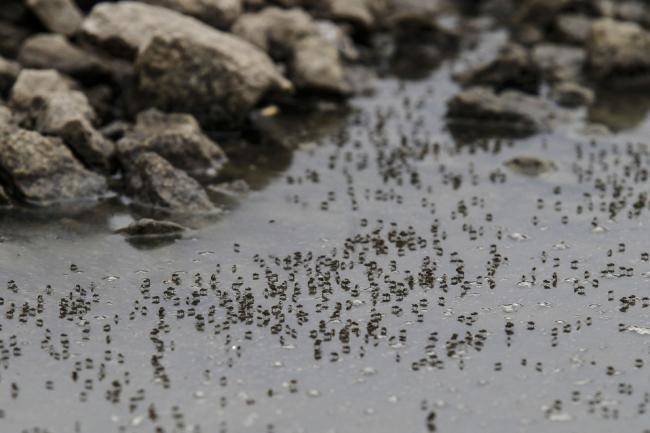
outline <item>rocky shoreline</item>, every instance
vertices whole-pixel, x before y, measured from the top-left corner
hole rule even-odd
[[[209,132],[254,130],[263,136],[275,116],[289,106],[305,110],[307,100],[326,100],[341,104],[366,84],[368,74],[381,73],[383,57],[399,55],[405,49],[417,57],[424,49],[435,61],[459,55],[474,47],[484,31],[508,29],[507,41],[488,58],[466,64],[454,76],[462,90],[448,101],[447,117],[450,128],[460,124],[526,134],[551,130],[565,111],[594,104],[594,89],[603,83],[642,84],[650,69],[650,8],[640,1],[560,0],[469,0],[457,2],[441,0],[155,0],[137,1],[9,0],[0,7],[0,90],[5,100],[0,106],[0,205],[59,205],[123,194],[138,205],[180,213],[212,212],[216,208],[205,192],[217,183],[228,156]],[[389,54],[380,47],[388,37]]]

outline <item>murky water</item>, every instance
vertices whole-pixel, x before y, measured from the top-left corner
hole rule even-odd
[[[445,65],[421,81],[381,80],[374,95],[353,99],[349,116],[328,126],[321,138],[302,136],[295,152],[273,149],[245,163],[253,191],[242,198],[224,200],[225,212],[213,221],[175,218],[195,228],[174,242],[155,245],[132,244],[112,231],[133,219],[127,208],[116,201],[69,216],[7,210],[0,221],[0,312],[0,431],[59,432],[548,432],[649,432],[650,369],[650,247],[647,242],[650,150],[643,142],[650,128],[645,113],[608,116],[606,107],[581,114],[554,133],[519,139],[469,140],[481,131],[446,131],[444,120],[445,101],[457,89],[448,77],[453,66]],[[551,170],[533,176],[510,169],[505,162],[524,156],[553,161]],[[602,122],[615,121],[618,136],[584,136],[584,118],[590,115]]]

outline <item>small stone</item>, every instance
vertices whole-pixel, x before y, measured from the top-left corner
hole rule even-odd
[[[573,82],[562,82],[555,86],[553,90],[553,97],[556,102],[563,107],[572,108],[583,106],[588,106],[593,104],[595,97],[594,92],[589,88]]]
[[[47,29],[55,33],[59,33],[65,35],[74,35],[81,26],[83,19],[83,15],[73,0],[27,0],[27,4]]]
[[[186,230],[185,227],[176,223],[168,221],[162,221],[144,218],[135,221],[126,227],[116,230],[116,233],[128,236],[165,236],[178,234]]]
[[[144,152],[137,157],[127,173],[127,191],[138,204],[159,208],[175,212],[202,212],[213,211],[214,207],[202,186],[183,171],[175,168],[164,158],[154,153]]]
[[[297,88],[327,92],[340,95],[348,95],[352,90],[346,79],[345,72],[338,50],[320,37],[316,36],[303,39],[297,44],[291,66],[291,77]]]
[[[506,162],[505,165],[512,170],[518,173],[530,176],[538,176],[546,172],[552,171],[556,169],[555,164],[551,161],[543,160],[539,158],[526,156],[520,156],[511,159]]]

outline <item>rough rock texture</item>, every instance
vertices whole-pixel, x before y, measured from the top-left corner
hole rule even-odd
[[[532,55],[533,61],[542,74],[545,79],[552,82],[563,81],[580,81],[582,73],[587,57],[585,50],[581,48],[571,46],[550,44],[544,43],[536,46],[533,50]]]
[[[5,128],[0,130],[0,176],[16,195],[21,199],[30,203],[44,205],[60,203],[68,201],[95,199],[107,192],[107,186],[104,178],[87,170],[77,161],[69,150],[60,139],[52,137],[45,137],[36,132],[17,128]]]
[[[529,52],[527,49],[517,44],[510,43],[501,48],[496,54],[494,58],[474,66],[470,67],[456,77],[464,86],[473,85],[488,86],[500,90],[511,88],[522,90],[527,92],[536,93],[540,83],[540,75],[538,70],[533,63]]]
[[[167,111],[191,112],[202,124],[219,125],[231,125],[240,123],[244,116],[266,95],[272,92],[289,92],[293,86],[276,70],[275,66],[267,55],[250,44],[235,37],[200,27],[195,29],[190,35],[174,34],[154,36],[138,55],[136,69],[140,91],[152,105]]]
[[[137,157],[127,175],[127,190],[134,200],[140,204],[177,212],[212,211],[214,207],[201,185],[184,172],[175,168],[164,158],[154,153],[144,152]]]
[[[191,115],[178,113],[166,114],[154,109],[150,109],[138,115],[135,127],[128,135],[117,143],[117,149],[122,165],[127,166],[133,161],[138,153],[147,151],[156,153],[162,156],[178,168],[194,175],[213,176],[217,174],[227,159],[225,154],[217,144],[204,134],[195,118]]]
[[[234,33],[269,53],[275,60],[288,62],[290,78],[298,88],[344,94],[348,93],[350,89],[345,76],[345,71],[340,55],[338,47],[323,36],[317,22],[300,9],[293,9],[285,10],[274,7],[269,7],[258,13],[244,14],[233,27]]]
[[[490,89],[482,87],[474,87],[457,94],[448,102],[447,117],[452,121],[460,121],[478,124],[487,124],[502,125],[507,128],[530,132],[549,130],[549,122],[552,116],[552,109],[542,100],[517,91],[507,91],[497,95]]]
[[[589,68],[591,75],[597,79],[606,79],[620,74],[632,75],[650,71],[650,34],[637,24],[626,22],[620,22],[610,19],[601,19],[593,22],[589,41],[587,47]]]
[[[165,236],[177,234],[186,230],[184,226],[178,224],[170,221],[162,221],[145,218],[135,221],[126,227],[116,230],[116,233],[128,236]]]
[[[6,97],[14,84],[20,72],[21,68],[19,64],[13,61],[0,57],[0,96]]]
[[[83,20],[83,15],[73,0],[26,0],[28,5],[35,14],[47,29],[55,33],[67,35],[71,35],[77,32],[81,25]]]
[[[142,0],[143,2],[175,10],[184,14],[192,16],[215,27],[225,29],[229,28],[242,12],[243,6],[241,0]]]
[[[528,156],[519,156],[506,161],[504,165],[517,173],[529,176],[538,176],[547,172],[555,170],[556,168],[555,164],[551,161],[541,159],[536,157]]]
[[[70,148],[89,166],[94,167],[107,171],[111,170],[114,151],[113,143],[104,138],[93,126],[96,114],[83,93],[75,89],[74,84],[54,70],[37,70],[25,69],[20,74],[12,90],[11,103],[13,107],[27,115],[36,130],[42,133],[61,137]]]
[[[94,80],[111,76],[111,68],[107,61],[94,54],[72,44],[63,35],[53,34],[37,34],[26,40],[21,47],[18,57],[19,62],[25,67],[39,69],[53,69],[81,80]]]

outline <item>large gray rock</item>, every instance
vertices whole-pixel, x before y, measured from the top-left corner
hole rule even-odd
[[[136,67],[139,89],[143,96],[151,105],[167,111],[187,112],[194,115],[203,124],[229,126],[240,123],[247,114],[264,96],[274,92],[283,93],[291,91],[294,87],[277,70],[269,57],[249,43],[235,37],[200,27],[189,34],[175,33],[154,36],[142,49],[137,58]]]
[[[73,0],[27,0],[27,4],[47,29],[53,32],[68,35],[75,34],[81,26],[83,19],[83,15]]]
[[[114,153],[114,144],[103,137],[93,126],[96,115],[84,94],[75,88],[74,83],[53,70],[40,70],[24,69],[20,74],[11,92],[11,106],[26,115],[36,130],[44,134],[58,136],[83,160],[86,165],[107,171],[111,170]]]
[[[105,58],[71,43],[63,35],[53,34],[36,34],[25,41],[21,47],[18,57],[19,62],[25,67],[39,69],[54,69],[62,73],[84,81],[94,81],[110,77],[116,77],[124,71],[124,75],[128,74],[126,62]]]
[[[623,75],[635,75],[650,72],[650,33],[645,30],[637,24],[633,23],[616,21],[611,19],[601,19],[595,21],[592,25],[589,41],[587,46],[589,70],[594,78],[601,80]]]
[[[95,199],[107,193],[107,186],[104,178],[84,168],[74,157],[70,151],[59,138],[51,137],[45,137],[37,132],[16,128],[0,128],[0,172],[14,193],[21,199],[29,203],[41,205],[47,205],[73,201]]]
[[[452,122],[460,122],[478,125],[501,126],[505,128],[530,133],[548,130],[550,126],[550,122],[553,117],[553,111],[544,100],[516,91],[508,91],[498,94],[488,88],[480,87],[475,87],[466,90],[456,95],[448,102],[447,117]]]
[[[142,0],[143,2],[172,9],[187,15],[192,16],[215,27],[225,29],[229,28],[242,12],[243,9],[242,0]]]
[[[350,91],[339,50],[335,43],[325,38],[317,22],[302,10],[295,8],[287,10],[274,7],[268,7],[260,12],[246,14],[241,17],[233,27],[233,32],[242,38],[247,40],[267,52],[277,61],[287,61],[289,68],[289,75],[296,87],[302,89],[331,92],[341,94],[346,94]]]
[[[117,143],[117,149],[122,165],[128,166],[140,152],[153,152],[159,154],[169,161],[176,167],[193,175],[214,177],[218,172],[227,159],[225,154],[217,144],[204,134],[195,118],[191,115],[178,113],[166,114],[154,109],[151,109],[138,114],[136,124],[133,130]]]
[[[141,205],[164,209],[176,212],[205,212],[214,210],[214,206],[208,197],[206,192],[200,184],[184,172],[175,168],[164,158],[154,153],[146,152],[138,155],[127,173],[127,192],[133,197],[134,201]]]
[[[510,43],[498,50],[493,58],[487,60],[471,66],[462,72],[456,75],[456,79],[465,86],[475,85],[492,87],[498,90],[513,88],[536,94],[540,83],[540,73],[533,63],[529,51],[525,48],[517,44]]]

